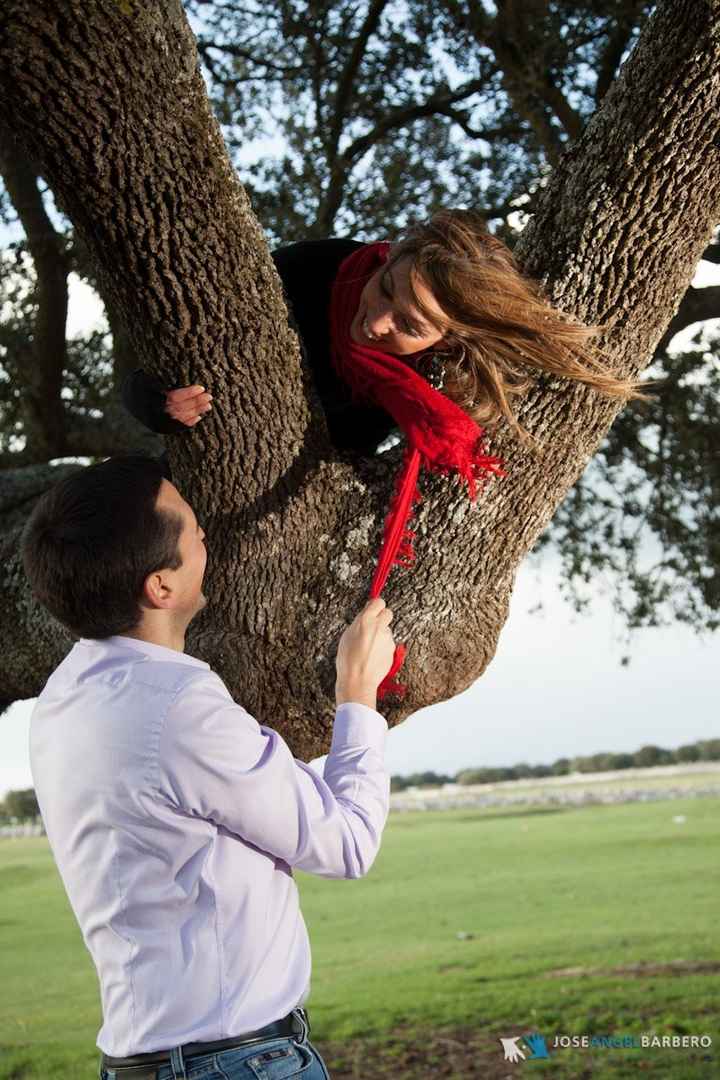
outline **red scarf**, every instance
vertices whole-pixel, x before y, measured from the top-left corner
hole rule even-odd
[[[475,501],[478,483],[483,484],[491,474],[504,475],[501,459],[488,455],[484,432],[464,411],[400,358],[376,348],[356,344],[350,337],[350,327],[358,310],[361,293],[372,274],[387,260],[391,244],[383,242],[366,245],[358,249],[342,262],[333,285],[330,310],[332,359],[338,374],[351,388],[354,397],[370,401],[391,415],[405,434],[407,442],[394,496],[385,522],[384,537],[370,591],[370,599],[379,596],[393,565],[410,566],[415,557],[413,546],[415,532],[406,528],[414,506],[421,498],[417,485],[420,467],[424,467],[434,473],[457,474],[467,482],[469,499]],[[404,645],[397,645],[392,667],[378,689],[379,699],[391,692],[403,695],[407,688],[394,681],[407,653]]]

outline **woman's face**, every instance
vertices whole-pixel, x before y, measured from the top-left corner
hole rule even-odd
[[[433,315],[433,324],[414,305],[410,288],[411,258],[406,256],[390,268],[384,265],[370,278],[362,292],[358,308],[350,328],[350,337],[358,344],[377,348],[395,355],[407,355],[430,348],[442,340],[446,318],[430,290],[416,274],[412,277],[415,293]]]

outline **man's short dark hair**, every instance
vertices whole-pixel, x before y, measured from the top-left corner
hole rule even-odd
[[[183,521],[179,515],[158,510],[155,505],[163,477],[162,464],[148,457],[125,455],[97,463],[59,482],[39,499],[28,521],[21,540],[22,561],[34,595],[59,622],[78,637],[104,638],[136,629],[143,615],[139,604],[146,576],[159,569],[177,569],[182,562],[178,546]]]

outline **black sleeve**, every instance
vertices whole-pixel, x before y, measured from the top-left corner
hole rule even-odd
[[[299,241],[274,249],[271,254],[279,274],[288,292],[297,295],[307,290],[307,295],[317,291],[318,286],[329,288],[343,260],[354,251],[364,246],[362,242],[347,238],[326,238],[328,239]]]
[[[128,411],[146,427],[159,434],[184,434],[192,429],[181,422],[170,417],[164,410],[166,391],[158,379],[149,375],[142,369],[136,369],[124,378],[121,389],[122,400]]]
[[[354,451],[369,457],[396,427],[394,420],[384,410],[366,403],[354,401],[349,388],[336,372],[331,357],[329,314],[332,287],[340,265],[347,256],[364,245],[354,240],[331,238],[323,240],[302,241],[274,250],[272,256],[282,281],[291,316],[291,323],[298,333],[325,413],[332,442],[338,449]]]
[[[336,448],[343,451],[350,451],[368,457],[373,456],[379,445],[385,441],[389,435],[399,430],[392,417],[380,409],[349,403],[336,405],[331,408],[326,408],[325,413],[331,440]]]
[[[162,455],[161,454],[158,460],[162,468],[163,475],[168,481],[172,482],[173,479],[168,457],[167,451],[164,451]]]

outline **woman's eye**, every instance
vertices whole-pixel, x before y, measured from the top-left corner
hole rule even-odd
[[[407,336],[418,338],[422,336],[418,329],[411,325],[402,317],[396,318],[393,314],[393,322],[398,332]],[[392,291],[388,286],[388,279],[392,284],[392,279],[389,279],[387,274],[383,274],[379,280],[379,288],[384,297],[389,300],[393,300],[393,295]]]
[[[379,286],[381,293],[388,299],[393,299],[392,293],[387,285],[387,278],[385,274],[380,279]]]
[[[404,322],[401,322],[398,327],[401,333],[416,338],[422,336],[417,329]]]

